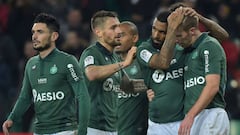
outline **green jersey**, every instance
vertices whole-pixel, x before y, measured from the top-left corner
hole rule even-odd
[[[14,108],[8,119],[15,121],[21,118],[24,113],[33,101],[34,104],[35,116],[36,119],[34,123],[34,132],[38,134],[49,134],[64,131],[77,129],[77,111],[76,100],[75,95],[78,99],[84,89],[87,93],[87,91],[80,68],[76,59],[72,56],[58,50],[59,49],[54,49],[48,56],[43,59],[39,55],[31,58],[26,65],[25,72],[22,89],[20,95]],[[84,104],[90,104],[86,100]],[[84,132],[86,133],[87,125]],[[89,117],[83,116],[87,118]],[[88,109],[84,110],[87,111]]]
[[[205,76],[209,74],[219,74],[221,79],[220,82],[219,91],[211,102],[207,107],[208,108],[212,108],[219,107],[223,108],[225,107],[224,96],[226,80],[226,57],[223,49],[220,44],[216,39],[211,37],[206,34],[208,33],[203,33],[192,46],[192,51],[186,54],[185,70],[184,75],[184,87],[186,95],[185,96],[184,112],[187,113],[195,103],[198,99],[202,91],[206,84],[205,80]]]
[[[91,112],[90,116],[89,127],[101,130],[108,131],[112,131],[110,132],[116,131],[117,127],[117,92],[119,91],[120,87],[120,78],[121,74],[120,72],[116,72],[116,73],[106,78],[99,80],[89,81],[86,76],[86,82],[87,86],[91,99]],[[99,43],[98,42],[94,45],[91,45],[91,46],[84,50],[80,59],[80,65],[84,72],[86,67],[93,65],[100,66],[107,65],[115,63],[117,63],[119,60],[116,54],[115,53],[111,53]]]
[[[118,135],[146,135],[148,115],[147,110],[148,106],[147,95],[146,97],[146,92],[140,93],[126,93],[122,91],[121,90],[118,94],[119,103],[118,106]],[[140,69],[140,67],[136,59],[135,59],[131,65],[123,69],[126,74],[132,79],[141,79],[143,78],[142,73]]]
[[[175,49],[175,55],[171,62],[170,66],[167,70],[155,69],[149,67],[149,62],[152,56],[160,51],[153,46],[153,42],[149,39],[147,42],[143,42],[138,48],[137,53],[137,57],[141,65],[142,70],[144,75],[144,79],[146,86],[154,91],[154,96],[153,100],[149,104],[149,117],[151,121],[158,123],[165,123],[178,121],[183,119],[184,116],[183,113],[184,91],[183,86],[183,66],[184,58],[182,54],[182,48],[178,46]]]

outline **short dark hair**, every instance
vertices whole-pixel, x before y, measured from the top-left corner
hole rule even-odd
[[[97,12],[96,12],[91,19],[91,26],[92,30],[101,25],[104,23],[105,23],[106,17],[115,17],[113,18],[118,17],[117,13],[116,12],[110,11],[101,10]]]
[[[156,18],[157,18],[158,21],[165,23],[167,23],[167,20],[168,16],[172,13],[168,10],[161,10],[158,14]]]
[[[137,26],[133,23],[129,21],[124,21],[119,24],[121,25],[126,25],[130,27],[130,31],[132,35],[138,35],[138,30]]]
[[[50,31],[55,32],[59,32],[60,30],[60,25],[56,18],[52,15],[45,13],[41,13],[37,15],[34,20],[34,23],[45,23],[50,30]]]

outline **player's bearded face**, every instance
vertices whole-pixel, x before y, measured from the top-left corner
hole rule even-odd
[[[110,45],[114,47],[117,46],[121,45],[120,40],[121,34],[119,33],[120,34],[116,33],[115,35],[113,34],[104,34],[104,42],[105,42]]]
[[[38,51],[40,52],[48,49],[51,47],[51,37],[53,33],[48,29],[46,24],[44,23],[34,23],[33,27],[32,28],[32,36],[33,48]]]
[[[152,35],[151,37],[155,45],[162,46],[162,45],[164,42],[166,35],[167,28],[167,24],[163,22],[161,22],[156,19],[155,19],[152,26]]]
[[[40,41],[34,41],[40,43],[38,45],[34,45],[33,48],[38,51],[40,52],[46,50],[50,48],[51,44],[51,40],[50,37],[51,39],[50,35],[47,39]]]

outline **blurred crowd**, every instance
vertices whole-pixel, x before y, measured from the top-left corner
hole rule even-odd
[[[58,48],[74,55],[79,59],[82,51],[92,43],[95,39],[90,30],[90,17],[97,11],[102,9],[116,11],[118,14],[121,21],[128,20],[133,21],[138,26],[140,37],[140,42],[149,38],[151,31],[151,25],[153,17],[161,10],[165,9],[175,2],[179,2],[179,0],[98,0],[0,0],[0,123],[3,122],[10,111],[19,93],[21,86],[20,82],[23,77],[24,67],[27,60],[36,54],[32,47],[31,36],[31,29],[34,17],[40,12],[44,12],[52,14],[61,22],[61,37],[57,44]],[[221,26],[227,30],[230,35],[229,40],[223,41],[222,44],[225,50],[227,56],[228,76],[228,83],[226,93],[227,110],[231,119],[236,119],[240,120],[240,53],[239,55],[240,48],[240,0],[182,0],[192,6],[195,10],[204,16],[218,22]],[[200,26],[202,31],[208,31],[202,26]]]

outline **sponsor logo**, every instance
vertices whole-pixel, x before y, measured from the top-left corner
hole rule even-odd
[[[33,88],[32,92],[34,100],[34,102],[42,102],[51,101],[60,100],[64,99],[64,95],[65,96],[63,92],[62,91],[52,92],[47,92],[39,93],[34,89]]]
[[[191,78],[185,81],[184,82],[184,89],[186,90],[188,88],[198,85],[203,85],[205,82],[205,78],[202,76],[197,77]]]
[[[146,62],[148,63],[152,55],[153,54],[149,51],[145,49],[141,51],[140,54],[141,59],[142,59]]]
[[[163,81],[164,80],[175,79],[183,76],[183,68],[180,68],[176,70],[173,70],[170,72],[163,73],[165,72],[161,70],[154,70],[156,71],[152,74],[152,78],[155,83],[159,83]]]
[[[170,63],[170,65],[177,63],[177,60],[176,59],[172,59]]]
[[[206,73],[209,72],[209,51],[208,50],[204,50],[204,54],[205,64],[205,71]]]
[[[103,84],[103,90],[106,91],[113,91],[118,92],[120,89],[120,85],[114,85],[113,79],[111,78],[109,78],[105,80]]]
[[[67,67],[69,70],[73,79],[76,81],[80,80],[79,79],[79,78],[76,73],[73,67],[73,64],[68,64]]]
[[[137,97],[139,96],[139,93],[131,93],[119,92],[118,95],[119,100],[120,98],[124,98]]]
[[[84,65],[85,67],[89,65],[94,64],[94,57],[92,56],[87,56],[84,60]]]
[[[39,78],[38,80],[38,84],[46,84],[47,82],[47,78]]]

